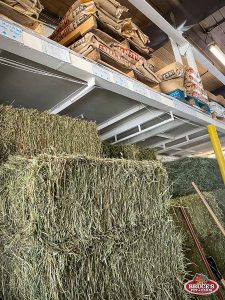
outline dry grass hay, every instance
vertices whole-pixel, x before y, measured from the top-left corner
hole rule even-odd
[[[205,251],[207,256],[213,256],[217,263],[220,270],[225,277],[225,251],[224,253],[225,245],[225,238],[220,231],[201,200],[198,195],[190,195],[184,197],[173,199],[171,205],[174,206],[182,206],[186,207],[193,226],[199,240]],[[176,223],[178,227],[182,229],[183,234],[185,238],[185,246],[186,250],[185,252],[187,257],[190,261],[189,270],[192,276],[198,273],[207,273],[205,269],[197,252],[196,248],[193,243],[190,235],[187,228],[184,223],[178,210],[172,207],[172,214]],[[225,227],[223,220],[223,214],[214,196],[210,193],[204,193],[204,196],[216,215],[223,225]]]
[[[77,154],[100,157],[101,153],[101,144],[97,133],[96,124],[92,122],[83,121],[76,119],[54,115],[50,115],[45,112],[42,113],[36,110],[30,109],[19,109],[8,106],[0,106],[0,161],[6,161],[9,155],[33,156],[42,153],[55,154]]]
[[[164,165],[167,170],[171,187],[171,192],[174,197],[178,197],[193,194],[195,191],[192,185],[193,180],[196,183],[200,190],[208,192],[219,189],[223,189],[224,187],[221,174],[218,165],[217,161],[215,159],[201,158],[184,158],[174,161],[165,163]]]
[[[45,156],[28,159],[14,157],[0,167],[0,179],[2,184],[0,196],[0,235],[2,251],[0,255],[1,289],[3,300],[101,300],[129,300],[133,299],[178,300],[188,299],[188,295],[184,294],[182,278],[185,272],[181,240],[168,213],[167,199],[167,175],[160,162],[140,162],[121,160],[88,159],[83,157],[69,156]]]
[[[103,143],[103,156],[107,158],[108,158],[128,159],[141,161],[146,160],[150,161],[151,160],[156,160],[156,150],[152,148],[141,148],[135,145],[112,145],[108,143]]]

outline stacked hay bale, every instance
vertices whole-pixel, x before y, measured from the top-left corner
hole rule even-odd
[[[174,199],[171,204],[171,213],[176,224],[183,234],[184,240],[184,249],[186,258],[190,261],[188,269],[189,273],[188,279],[192,279],[196,273],[208,274],[189,232],[184,222],[178,209],[179,205],[186,208],[197,236],[204,250],[207,257],[213,257],[223,277],[225,277],[225,269],[224,262],[225,256],[224,252],[225,246],[225,239],[221,232],[218,228],[211,216],[202,202],[197,195],[191,195]],[[210,193],[204,193],[204,196],[223,226],[225,227],[224,216],[214,196]],[[207,299],[218,299],[214,294],[211,296],[205,298]],[[221,293],[225,296],[225,291],[221,288]]]
[[[178,210],[173,208],[179,206],[184,206],[187,210],[195,230],[197,234],[197,236],[205,251],[207,256],[213,256],[217,262],[219,268],[225,277],[225,268],[224,261],[225,257],[224,253],[225,243],[225,239],[215,223],[211,216],[202,202],[197,195],[190,195],[188,196],[176,198],[172,200],[172,204],[173,210],[176,214],[176,218],[175,218],[177,225],[181,227],[186,238],[186,251],[187,257],[195,264],[191,266],[190,270],[193,275],[202,271],[206,271],[204,265],[203,265],[189,234],[186,226],[182,220]],[[225,223],[223,221],[223,213],[213,195],[209,193],[203,193],[207,201],[220,221],[225,227]]]
[[[2,295],[3,300],[19,300],[30,299],[34,300],[91,299],[166,299],[189,299],[183,290],[182,278],[185,273],[180,235],[176,231],[172,221],[169,217],[166,204],[167,174],[159,162],[140,162],[120,160],[88,159],[83,157],[69,156],[40,156],[30,159],[14,157],[0,168],[0,178],[2,185],[0,196],[1,239],[3,250],[0,255]]]
[[[139,80],[144,83],[151,86],[156,86],[160,81],[158,77],[154,74],[154,67],[150,61],[152,49],[149,46],[150,42],[148,37],[133,23],[131,18],[121,19],[122,15],[129,10],[114,0],[93,0],[87,1],[77,0],[71,7],[64,17],[51,37],[54,40],[68,47],[72,50],[81,54],[86,57]]]
[[[211,256],[214,257],[220,270],[225,277],[224,258],[225,239],[223,236],[199,197],[196,193],[192,185],[192,181],[197,184],[201,191],[207,191],[204,195],[207,201],[223,226],[225,227],[225,208],[224,204],[225,190],[219,168],[216,160],[203,158],[184,158],[176,161],[165,163],[165,166],[167,170],[172,193],[174,198],[170,201],[172,215],[178,227],[182,229],[183,235],[185,239],[184,247],[185,255],[190,261],[189,268],[190,278],[197,273],[207,273],[186,226],[185,227],[184,222],[177,207],[182,206],[186,208],[193,226],[196,232],[197,236],[203,247],[207,256]],[[212,295],[205,299],[214,299]]]
[[[82,121],[78,119],[73,119],[65,116],[51,115],[45,112],[42,113],[36,110],[30,109],[19,109],[8,106],[0,106],[0,162],[6,161],[9,155],[33,156],[41,153],[72,154],[80,154],[90,156],[101,157],[101,143],[97,133],[96,124],[93,122]]]
[[[111,158],[128,159],[140,161],[146,160],[150,161],[152,160],[156,160],[156,150],[152,148],[141,148],[135,145],[112,145],[108,143],[103,143],[103,157],[107,158]]]
[[[201,158],[184,158],[172,162],[168,162],[164,164],[166,168],[168,173],[171,190],[173,197],[178,197],[187,195],[192,194],[195,192],[192,186],[192,182],[196,183],[201,191],[205,191],[209,192],[215,190],[224,188],[224,186],[218,164],[215,159]]]
[[[168,183],[166,171],[158,161],[142,162],[123,160],[100,159],[101,147],[95,124],[66,117],[53,116],[33,110],[19,109],[1,106],[0,111],[0,151],[1,155],[0,178],[1,183],[0,200],[0,298],[4,300],[39,300],[46,299],[50,300],[123,299],[180,299],[189,299],[183,290],[183,277],[186,273],[181,239],[168,212],[168,208],[166,204]]]

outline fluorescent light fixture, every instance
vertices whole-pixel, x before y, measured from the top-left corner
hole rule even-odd
[[[209,47],[209,49],[220,62],[225,66],[225,53],[215,44],[210,44]]]

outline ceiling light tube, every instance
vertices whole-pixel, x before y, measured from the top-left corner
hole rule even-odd
[[[213,43],[214,44],[211,44],[208,46],[211,53],[225,66],[225,54],[217,45]]]

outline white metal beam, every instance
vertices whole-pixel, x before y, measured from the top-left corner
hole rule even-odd
[[[162,137],[166,139],[169,139],[170,137],[170,140],[162,142],[163,141],[152,144],[147,144],[144,146],[149,147],[147,146],[155,147],[159,147],[165,149],[167,144],[185,137],[196,133],[201,131],[205,129],[204,127],[198,127],[198,128],[184,132],[184,133],[178,135],[174,135],[176,136],[169,134],[171,135],[163,134],[159,134],[156,136]]]
[[[116,125],[115,123],[115,127],[109,131],[102,135],[100,135],[101,140],[106,140],[114,136],[116,136],[122,133],[139,126],[147,122],[152,120],[165,114],[165,112],[154,109],[150,110],[152,111],[145,111],[141,114],[136,115],[138,116],[132,115],[130,119],[126,120],[123,124]]]
[[[145,130],[139,132],[124,138],[120,140],[118,140],[113,144],[120,144],[118,143],[127,144],[134,144],[143,141],[147,139],[158,135],[158,134],[166,132],[166,131],[177,127],[181,125],[182,123],[183,122],[179,120],[175,120],[172,118],[169,119],[155,125],[145,129]]]
[[[198,128],[187,131],[181,134],[177,135],[173,137],[173,141],[175,141],[185,137],[187,137],[188,140],[190,140],[192,139],[188,136],[192,136],[190,135],[203,131],[205,129],[206,131],[206,128],[202,127],[198,127]],[[167,141],[163,143],[162,142],[154,145],[154,147],[159,146],[161,145],[165,150],[167,146],[167,144],[171,143],[171,141]]]
[[[132,109],[127,110],[120,114],[100,124],[97,127],[98,130],[101,130],[110,126],[117,122],[122,120],[138,112],[146,107],[145,105],[141,104],[136,106],[131,108]]]
[[[208,134],[198,137],[195,137],[197,138],[191,139],[191,140],[186,137],[186,141],[181,143],[179,143],[170,147],[164,149],[159,151],[158,153],[161,154],[165,152],[170,151],[170,150],[180,148],[180,147],[188,145],[194,143],[194,142],[203,140],[208,137]]]
[[[170,40],[172,48],[176,62],[178,62],[182,64],[183,64],[182,56],[181,55],[180,50],[176,42],[171,38],[170,39]]]
[[[88,85],[79,89],[75,92],[70,95],[65,99],[61,101],[61,102],[57,104],[51,109],[49,111],[50,114],[57,114],[73,104],[74,103],[79,100],[92,91],[95,87],[95,80],[93,77],[88,83]]]
[[[174,140],[174,137],[172,135],[166,134],[159,134],[156,136],[160,137],[170,140]]]

